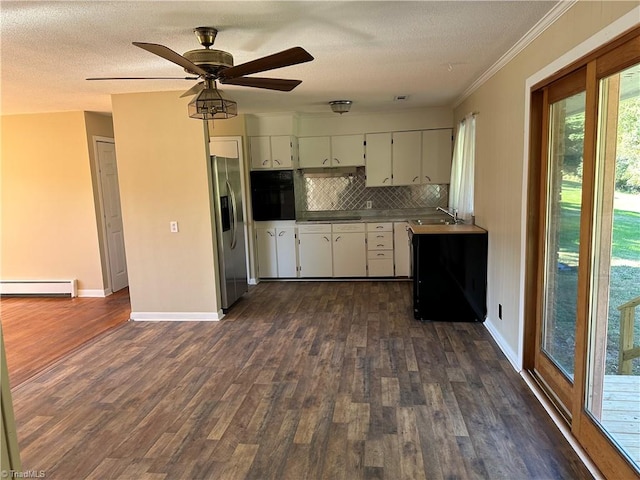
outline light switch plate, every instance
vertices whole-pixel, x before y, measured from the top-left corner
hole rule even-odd
[[[177,221],[171,221],[170,224],[170,232],[173,233],[177,233],[179,232],[178,223]]]

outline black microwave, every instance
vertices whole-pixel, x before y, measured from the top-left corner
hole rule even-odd
[[[280,220],[295,220],[295,202],[293,170],[270,170],[268,171],[251,171],[251,195],[253,214],[254,221]]]

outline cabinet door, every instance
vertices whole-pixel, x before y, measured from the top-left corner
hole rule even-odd
[[[271,136],[271,150],[272,168],[292,168],[292,138],[289,136]]]
[[[409,132],[393,132],[392,162],[393,185],[416,185],[421,183],[420,180],[422,132],[416,131]]]
[[[297,276],[297,260],[295,234],[295,227],[285,228],[277,229],[276,234],[277,259],[278,275],[279,278],[292,278]]]
[[[326,136],[321,137],[305,137],[299,138],[299,162],[300,168],[311,167],[329,167],[331,162],[330,151],[330,137]]]
[[[316,234],[305,234],[299,233],[299,246],[300,277],[332,277],[333,273],[332,264],[332,247],[331,234],[326,233]]]
[[[333,233],[333,277],[366,277],[366,253],[365,232],[354,232],[352,233]]]
[[[357,135],[349,135],[331,136],[331,161],[333,167],[348,166],[360,166],[365,164],[364,159],[364,135],[359,134]]]
[[[411,277],[410,243],[408,230],[409,228],[409,224],[405,222],[400,222],[398,223],[394,223],[394,252],[395,274],[396,277]]]
[[[391,157],[391,133],[366,134],[366,187],[381,186],[389,186],[392,184]]]
[[[258,137],[250,137],[250,143],[251,165],[252,169],[266,169],[271,168],[272,164],[271,157],[271,147],[270,138],[267,136],[262,136]]]
[[[277,278],[278,276],[277,256],[276,243],[276,233],[275,229],[256,229],[256,235],[258,255],[258,270],[260,278]]]
[[[442,129],[440,130],[430,130],[422,132],[423,145],[422,148],[422,183],[445,184],[450,184],[452,157],[452,129]]]

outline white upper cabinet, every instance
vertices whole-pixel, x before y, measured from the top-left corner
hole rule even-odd
[[[394,132],[392,136],[392,185],[417,185],[421,183],[421,156],[422,132],[418,131],[407,131],[405,132]]]
[[[364,165],[364,135],[358,134],[356,135],[322,136],[316,137],[301,137],[299,140],[299,168],[326,167],[357,166]]]
[[[382,133],[366,134],[366,187],[383,186],[388,186],[392,185],[392,175],[391,160],[392,150],[391,133]]]
[[[251,165],[252,169],[289,169],[293,168],[294,145],[294,139],[290,136],[259,136],[255,137],[250,137],[250,145]]]
[[[331,136],[331,166],[335,167],[346,166],[360,166],[364,165],[364,135],[360,134],[350,135]]]
[[[450,183],[452,156],[452,129],[440,129],[436,130],[430,130],[422,132],[422,183],[446,184]]]
[[[303,137],[299,138],[299,164],[300,168],[319,167],[328,167],[331,163],[331,144],[329,136],[323,136],[319,137]]]

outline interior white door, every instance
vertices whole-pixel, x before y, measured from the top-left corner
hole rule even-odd
[[[115,148],[114,142],[97,141],[97,147],[99,174],[100,178],[104,225],[106,232],[107,250],[109,259],[108,263],[111,291],[115,292],[128,286],[128,279],[120,200]]]

